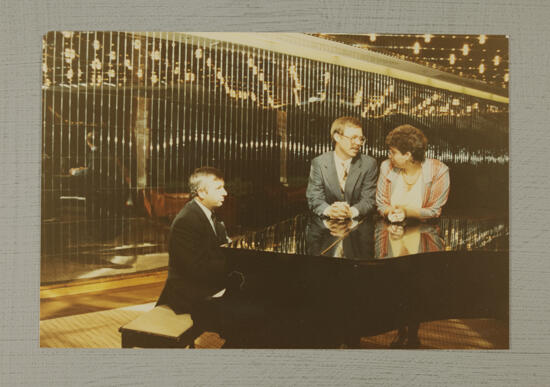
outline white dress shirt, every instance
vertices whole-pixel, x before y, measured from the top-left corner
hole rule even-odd
[[[202,209],[210,223],[215,234],[217,235],[216,229],[212,219],[212,211],[202,204],[197,198],[194,199],[201,209]]]

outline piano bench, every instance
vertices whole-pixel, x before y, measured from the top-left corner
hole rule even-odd
[[[194,339],[198,336],[195,329],[193,329],[193,322],[190,314],[177,314],[167,306],[161,305],[142,315],[136,319],[119,328],[121,335],[121,348],[128,348],[138,347],[143,348],[188,348],[193,347]]]

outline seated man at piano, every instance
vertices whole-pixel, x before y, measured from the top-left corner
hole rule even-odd
[[[168,276],[163,290],[156,305],[167,305],[178,314],[183,313],[190,313],[194,323],[202,329],[219,333],[226,339],[231,336],[230,329],[238,329],[246,331],[247,312],[242,313],[243,305],[233,305],[231,295],[232,291],[238,291],[245,281],[242,274],[234,271],[230,272],[225,258],[219,246],[230,241],[223,223],[216,218],[215,210],[222,206],[227,193],[221,171],[211,167],[202,167],[195,170],[189,179],[189,187],[192,198],[176,216],[170,228]]]
[[[386,144],[389,149],[389,158],[381,164],[376,194],[376,203],[380,214],[392,222],[400,222],[407,218],[425,219],[436,218],[440,216],[442,208],[447,202],[450,186],[449,169],[445,164],[436,159],[426,159],[425,154],[427,147],[427,139],[421,130],[407,124],[395,128],[386,136]]]
[[[375,208],[375,200],[377,169],[376,159],[360,152],[366,140],[363,134],[361,123],[357,118],[343,116],[336,119],[331,126],[330,134],[334,144],[334,151],[327,152],[317,157],[312,160],[306,195],[309,207],[315,214],[333,219],[339,219],[354,218],[365,215]]]

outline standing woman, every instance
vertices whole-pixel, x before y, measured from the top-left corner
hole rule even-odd
[[[440,217],[442,206],[447,202],[450,184],[448,167],[437,159],[425,159],[425,153],[427,146],[427,140],[424,134],[418,129],[408,124],[396,127],[386,136],[386,144],[389,148],[389,159],[384,161],[381,165],[377,187],[376,200],[379,213],[393,222],[398,222],[408,218],[426,219]]]
[[[425,159],[425,153],[427,146],[427,140],[422,131],[410,125],[401,125],[392,130],[386,137],[386,144],[389,148],[389,159],[384,161],[381,165],[377,187],[376,200],[379,213],[392,222],[400,222],[407,218],[425,219],[436,218],[440,216],[442,207],[447,202],[450,184],[448,167],[437,159]],[[417,348],[421,346],[418,334],[420,323],[412,316],[399,327],[397,334],[389,346],[393,348]]]

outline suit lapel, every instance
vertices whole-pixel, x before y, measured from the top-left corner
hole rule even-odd
[[[218,220],[218,221],[215,222],[215,226],[217,235],[217,240],[222,244],[227,242],[227,234],[226,229],[224,223]]]
[[[211,238],[217,239],[217,237],[213,229],[209,220],[204,212],[196,202],[193,198],[191,205],[192,209],[197,215],[200,220],[201,226],[207,233]]]
[[[333,195],[337,197],[342,198],[342,194],[339,182],[335,164],[334,159],[334,153],[333,151],[326,154],[326,156],[323,161],[323,168],[325,172],[327,179],[326,184],[330,189],[332,191]]]
[[[360,155],[351,161],[349,175],[346,181],[345,186],[345,200],[350,203],[353,190],[358,180],[361,170],[362,159],[361,159]]]

